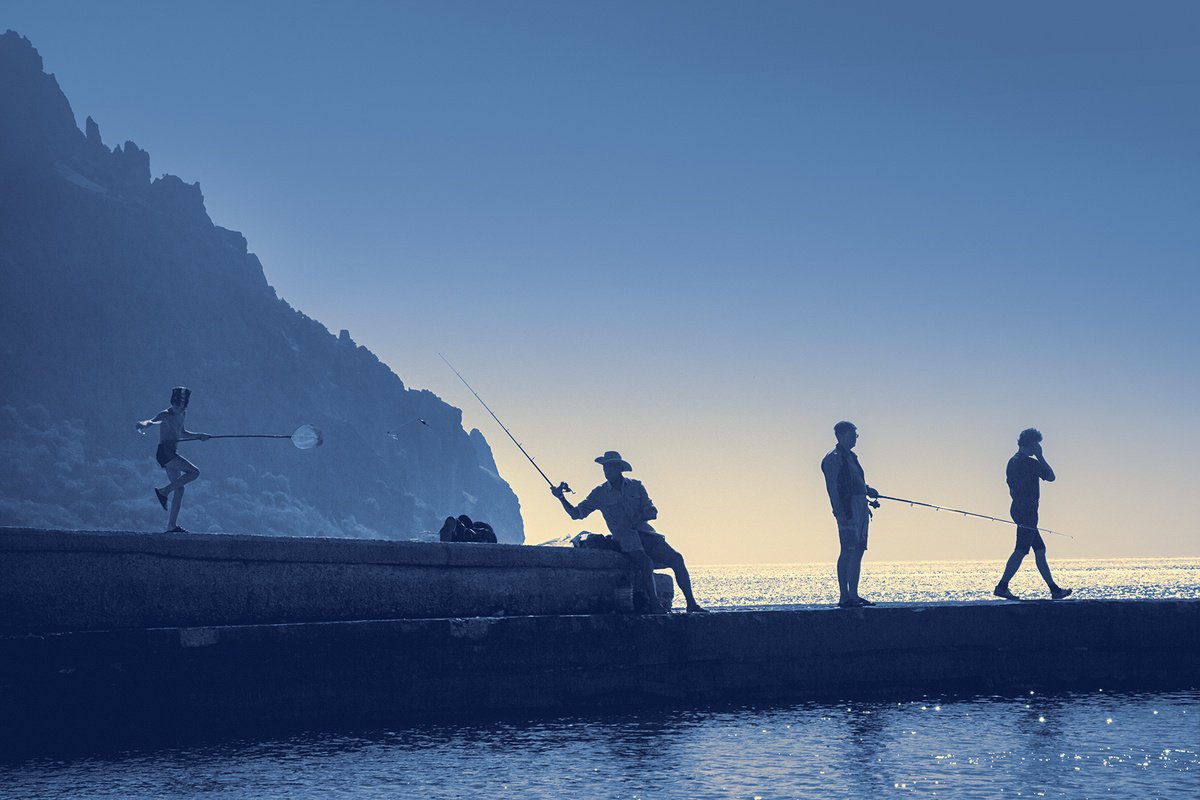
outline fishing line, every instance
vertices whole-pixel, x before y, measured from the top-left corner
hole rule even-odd
[[[1032,526],[1021,525],[1011,520],[973,512],[908,499],[879,495],[877,499],[906,503],[912,506],[920,506],[930,508],[939,511],[945,511],[1021,527],[1030,527]],[[1037,530],[1045,533],[1075,539],[1072,535],[1055,531],[1045,528],[1038,527]]]
[[[466,380],[441,353],[437,354],[457,376],[478,400],[514,443],[523,454],[552,488],[557,488],[563,492],[574,493],[565,482],[555,485],[541,469],[519,442],[480,396],[470,385]]]

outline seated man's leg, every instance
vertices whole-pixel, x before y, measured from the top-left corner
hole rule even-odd
[[[687,610],[692,612],[705,611],[697,602],[694,596],[689,574],[683,556],[668,543],[665,538],[660,535],[642,534],[643,547],[654,562],[655,566],[659,568],[668,568],[673,571],[676,582],[685,598]]]
[[[642,585],[642,589],[647,595],[650,606],[650,614],[668,613],[658,599],[653,577],[654,563],[642,546],[641,538],[637,531],[630,530],[619,534],[615,531],[612,536],[623,552],[633,560],[639,573]]]

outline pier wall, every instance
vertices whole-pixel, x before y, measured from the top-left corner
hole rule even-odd
[[[607,551],[495,544],[405,542],[241,535],[58,531],[0,528],[0,632],[71,631],[168,626],[221,626],[324,621],[475,616],[607,613],[632,610],[633,575],[627,558]]]
[[[855,609],[818,608],[651,616],[617,612],[627,609],[630,576],[622,558],[611,553],[493,545],[421,545],[205,535],[69,534],[0,530],[0,721],[0,753],[22,748],[53,750],[67,740],[167,737],[295,727],[385,725],[417,718],[754,701],[771,702],[804,699],[947,697],[959,693],[1192,688],[1200,686],[1200,600],[1089,600],[892,605]],[[495,606],[509,610],[504,617],[479,612]]]
[[[956,694],[1187,688],[1200,686],[1200,600],[1146,600],[822,609],[653,616],[627,614],[374,621],[257,626],[136,629],[0,637],[0,718],[5,720],[0,746],[53,749],[69,739],[227,734],[279,728],[387,725],[423,718],[641,707],[651,704],[689,705],[735,701],[774,702],[811,698],[946,698]]]

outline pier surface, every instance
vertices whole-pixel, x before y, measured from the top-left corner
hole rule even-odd
[[[195,536],[177,544],[203,559],[182,561],[131,534],[44,534],[54,547],[31,550],[32,531],[0,530],[0,705],[6,737],[48,742],[65,732],[106,731],[117,725],[141,731],[386,722],[415,717],[669,704],[988,692],[1189,688],[1200,685],[1200,600],[1108,600],[891,606],[845,610],[828,608],[658,616],[616,613],[624,578],[590,575],[627,575],[616,554],[512,546],[459,545],[345,542],[376,582],[385,582],[389,563],[403,576],[418,557],[397,568],[388,554],[394,548],[423,555],[429,576],[400,583],[405,593],[457,579],[439,574],[466,568],[477,596],[521,607],[527,591],[551,606],[551,587],[567,587],[573,603],[607,608],[609,612],[434,616],[435,604],[425,600],[420,617],[389,616],[400,601],[392,591],[374,587],[384,606],[371,610],[363,590],[337,586],[337,580],[360,581],[360,573],[342,557],[329,567],[323,605],[287,605],[256,583],[261,565],[301,575],[316,568],[324,541],[264,539],[261,548],[278,560],[250,560],[256,537],[213,537],[246,572],[224,584]],[[138,598],[147,584],[185,599],[192,590],[223,597],[181,604],[190,611],[186,623],[167,624],[159,598]],[[37,582],[37,598],[62,595],[36,615],[20,594]],[[268,619],[262,609],[302,608],[320,618]],[[186,593],[166,582],[184,579],[190,568],[206,572]],[[90,558],[99,554],[124,566],[112,573]],[[330,612],[347,596],[353,601],[340,621]],[[114,619],[134,623],[141,607],[155,609],[136,624],[110,625]],[[41,570],[15,575],[30,568],[33,551]],[[236,622],[239,607],[252,622]],[[304,556],[291,567],[289,552]]]

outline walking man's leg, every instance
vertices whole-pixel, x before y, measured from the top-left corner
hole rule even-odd
[[[1020,599],[1009,589],[1009,582],[1014,577],[1031,546],[1036,530],[1024,527],[1017,527],[1017,542],[1014,550],[1007,560],[1001,579],[994,589],[993,594],[1006,599]]]
[[[1034,550],[1035,562],[1038,570],[1048,587],[1052,591],[1058,587],[1054,581],[1047,560],[1045,547]]]
[[[1043,543],[1040,548],[1035,546],[1040,543],[1040,535],[1038,540],[1035,544],[1034,554],[1035,556],[1035,562],[1040,573],[1051,593],[1052,598],[1056,600],[1065,598],[1072,593],[1072,589],[1059,587],[1054,580],[1051,573],[1046,556],[1046,549]]]

